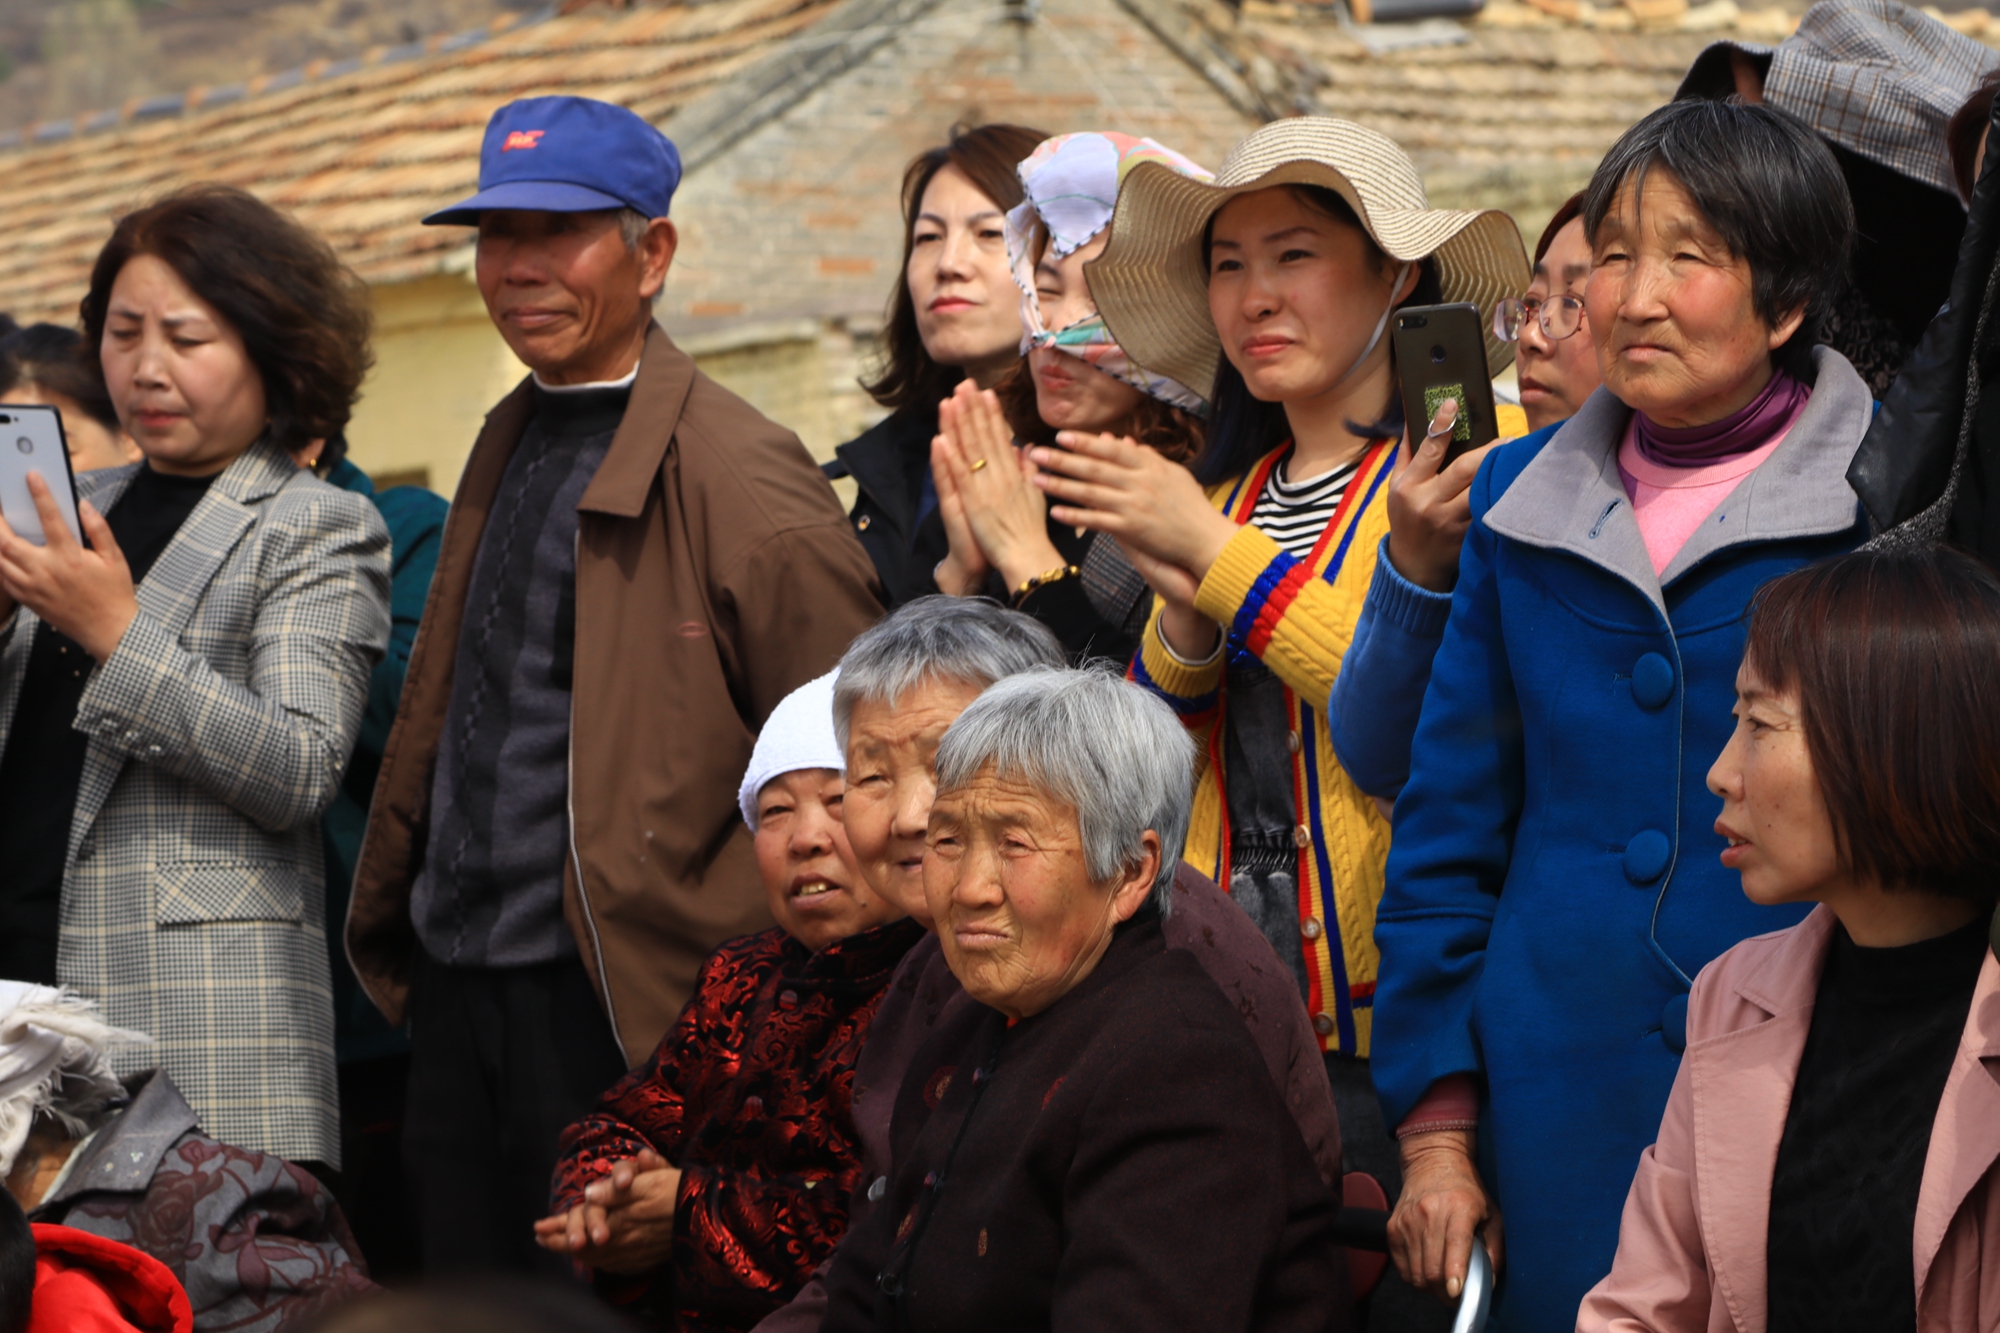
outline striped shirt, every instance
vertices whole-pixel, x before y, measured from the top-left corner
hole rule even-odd
[[[1361,460],[1357,458],[1323,474],[1295,484],[1285,479],[1289,456],[1270,471],[1264,490],[1257,499],[1249,521],[1295,558],[1306,559],[1336,511],[1348,487],[1357,474]]]

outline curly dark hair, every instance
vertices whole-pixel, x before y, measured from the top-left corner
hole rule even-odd
[[[919,153],[906,168],[902,190],[905,248],[890,299],[883,335],[884,363],[880,374],[861,386],[881,405],[893,413],[912,408],[932,413],[963,376],[959,369],[934,362],[923,346],[907,278],[917,216],[925,192],[934,177],[947,166],[955,166],[1003,211],[1020,203],[1024,195],[1015,169],[1048,135],[1039,130],[1008,124],[970,126],[953,126],[948,143]]]
[[[245,191],[219,184],[188,186],[121,218],[96,261],[79,311],[89,349],[101,346],[113,283],[128,261],[143,254],[159,258],[235,329],[263,381],[270,421],[268,438],[287,450],[342,435],[373,357],[368,344],[372,319],[365,286],[328,244],[292,218]]]

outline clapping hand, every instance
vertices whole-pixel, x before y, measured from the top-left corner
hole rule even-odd
[[[648,1148],[633,1157],[615,1163],[610,1173],[586,1186],[583,1203],[533,1223],[538,1243],[544,1248],[601,1271],[619,1274],[639,1274],[665,1263],[671,1255],[674,1219],[682,1172]]]
[[[987,569],[997,569],[1009,589],[1065,563],[1047,534],[1047,504],[1040,490],[1032,484],[1033,466],[1015,444],[996,395],[965,380],[940,407],[940,432],[932,444],[932,468],[952,552],[939,568],[941,590],[963,594],[975,593]]]
[[[1183,656],[1204,657],[1214,647],[1220,628],[1194,609],[1195,595],[1209,568],[1238,530],[1236,524],[1213,507],[1201,486],[1187,469],[1129,438],[1067,430],[1057,436],[1061,449],[1032,449],[1031,460],[1038,469],[1032,480],[1057,502],[1050,511],[1057,522],[1086,527],[1114,537],[1164,604],[1161,629],[1170,644]]]
[[[81,545],[70,531],[44,478],[31,473],[28,482],[47,545],[38,546],[17,534],[0,519],[0,619],[13,614],[15,605],[24,605],[53,628],[71,639],[100,664],[110,656],[139,611],[131,572],[104,518],[86,501],[78,505],[80,524],[91,545]]]

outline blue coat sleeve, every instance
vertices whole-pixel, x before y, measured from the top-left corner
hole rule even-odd
[[[1365,793],[1387,800],[1396,800],[1409,776],[1411,749],[1433,664],[1452,604],[1452,595],[1423,589],[1403,578],[1390,562],[1385,536],[1353,639],[1328,701],[1329,740],[1342,767]]]
[[[1410,778],[1397,802],[1385,892],[1375,927],[1381,965],[1376,1001],[1372,1072],[1391,1128],[1402,1121],[1434,1081],[1449,1074],[1484,1072],[1472,1014],[1496,907],[1510,860],[1524,792],[1521,718],[1501,616],[1500,540],[1481,520],[1497,495],[1493,475],[1498,450],[1482,466],[1472,489],[1473,520],[1461,555],[1460,574],[1412,747]]]

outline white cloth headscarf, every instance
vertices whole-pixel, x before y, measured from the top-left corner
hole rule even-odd
[[[774,708],[758,737],[747,770],[739,787],[739,808],[745,823],[754,833],[757,827],[757,798],[763,786],[777,776],[803,769],[830,769],[844,774],[844,756],[839,746],[833,724],[832,709],[836,670],[797,688]]]

